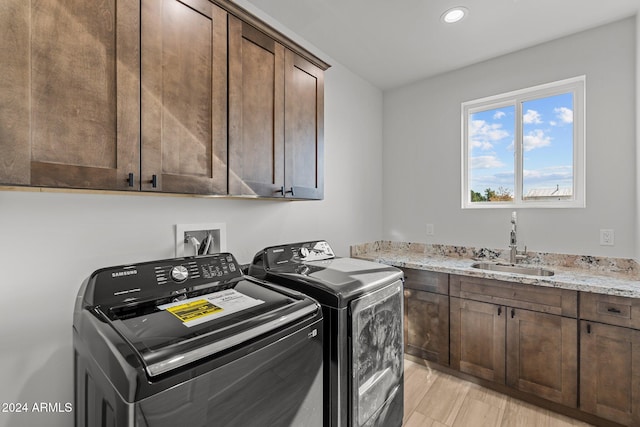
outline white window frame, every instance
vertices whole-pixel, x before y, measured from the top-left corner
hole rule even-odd
[[[586,140],[585,135],[585,121],[586,113],[585,97],[586,76],[583,75],[567,79],[462,103],[461,113],[462,141],[462,160],[461,164],[462,180],[462,209],[520,208],[586,208],[585,191],[586,170],[585,157]],[[531,100],[570,92],[573,94],[574,107],[573,134],[573,191],[571,199],[561,200],[524,200],[522,192],[523,184],[523,146],[522,123],[522,103]],[[500,108],[506,106],[514,106],[516,119],[514,130],[514,157],[515,177],[514,200],[505,202],[471,202],[471,189],[469,185],[469,161],[470,157],[468,136],[469,124],[469,117],[476,112]]]

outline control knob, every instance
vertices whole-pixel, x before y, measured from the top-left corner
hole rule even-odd
[[[174,281],[179,282],[177,283],[183,282],[188,278],[189,274],[187,268],[182,265],[178,265],[178,266],[173,267],[171,271],[171,276]]]

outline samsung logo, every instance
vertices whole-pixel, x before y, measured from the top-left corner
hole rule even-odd
[[[131,270],[123,270],[125,271],[112,272],[112,278],[124,277],[125,276],[135,275],[138,273],[137,270],[133,269]]]

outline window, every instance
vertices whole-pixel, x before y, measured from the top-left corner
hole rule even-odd
[[[561,81],[463,103],[462,110],[462,208],[510,207],[585,207],[585,201],[585,118],[585,76]]]

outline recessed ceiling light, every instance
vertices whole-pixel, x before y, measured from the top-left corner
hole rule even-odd
[[[443,13],[441,17],[441,20],[446,23],[453,23],[461,21],[468,13],[468,9],[462,6],[458,6],[450,9]]]

